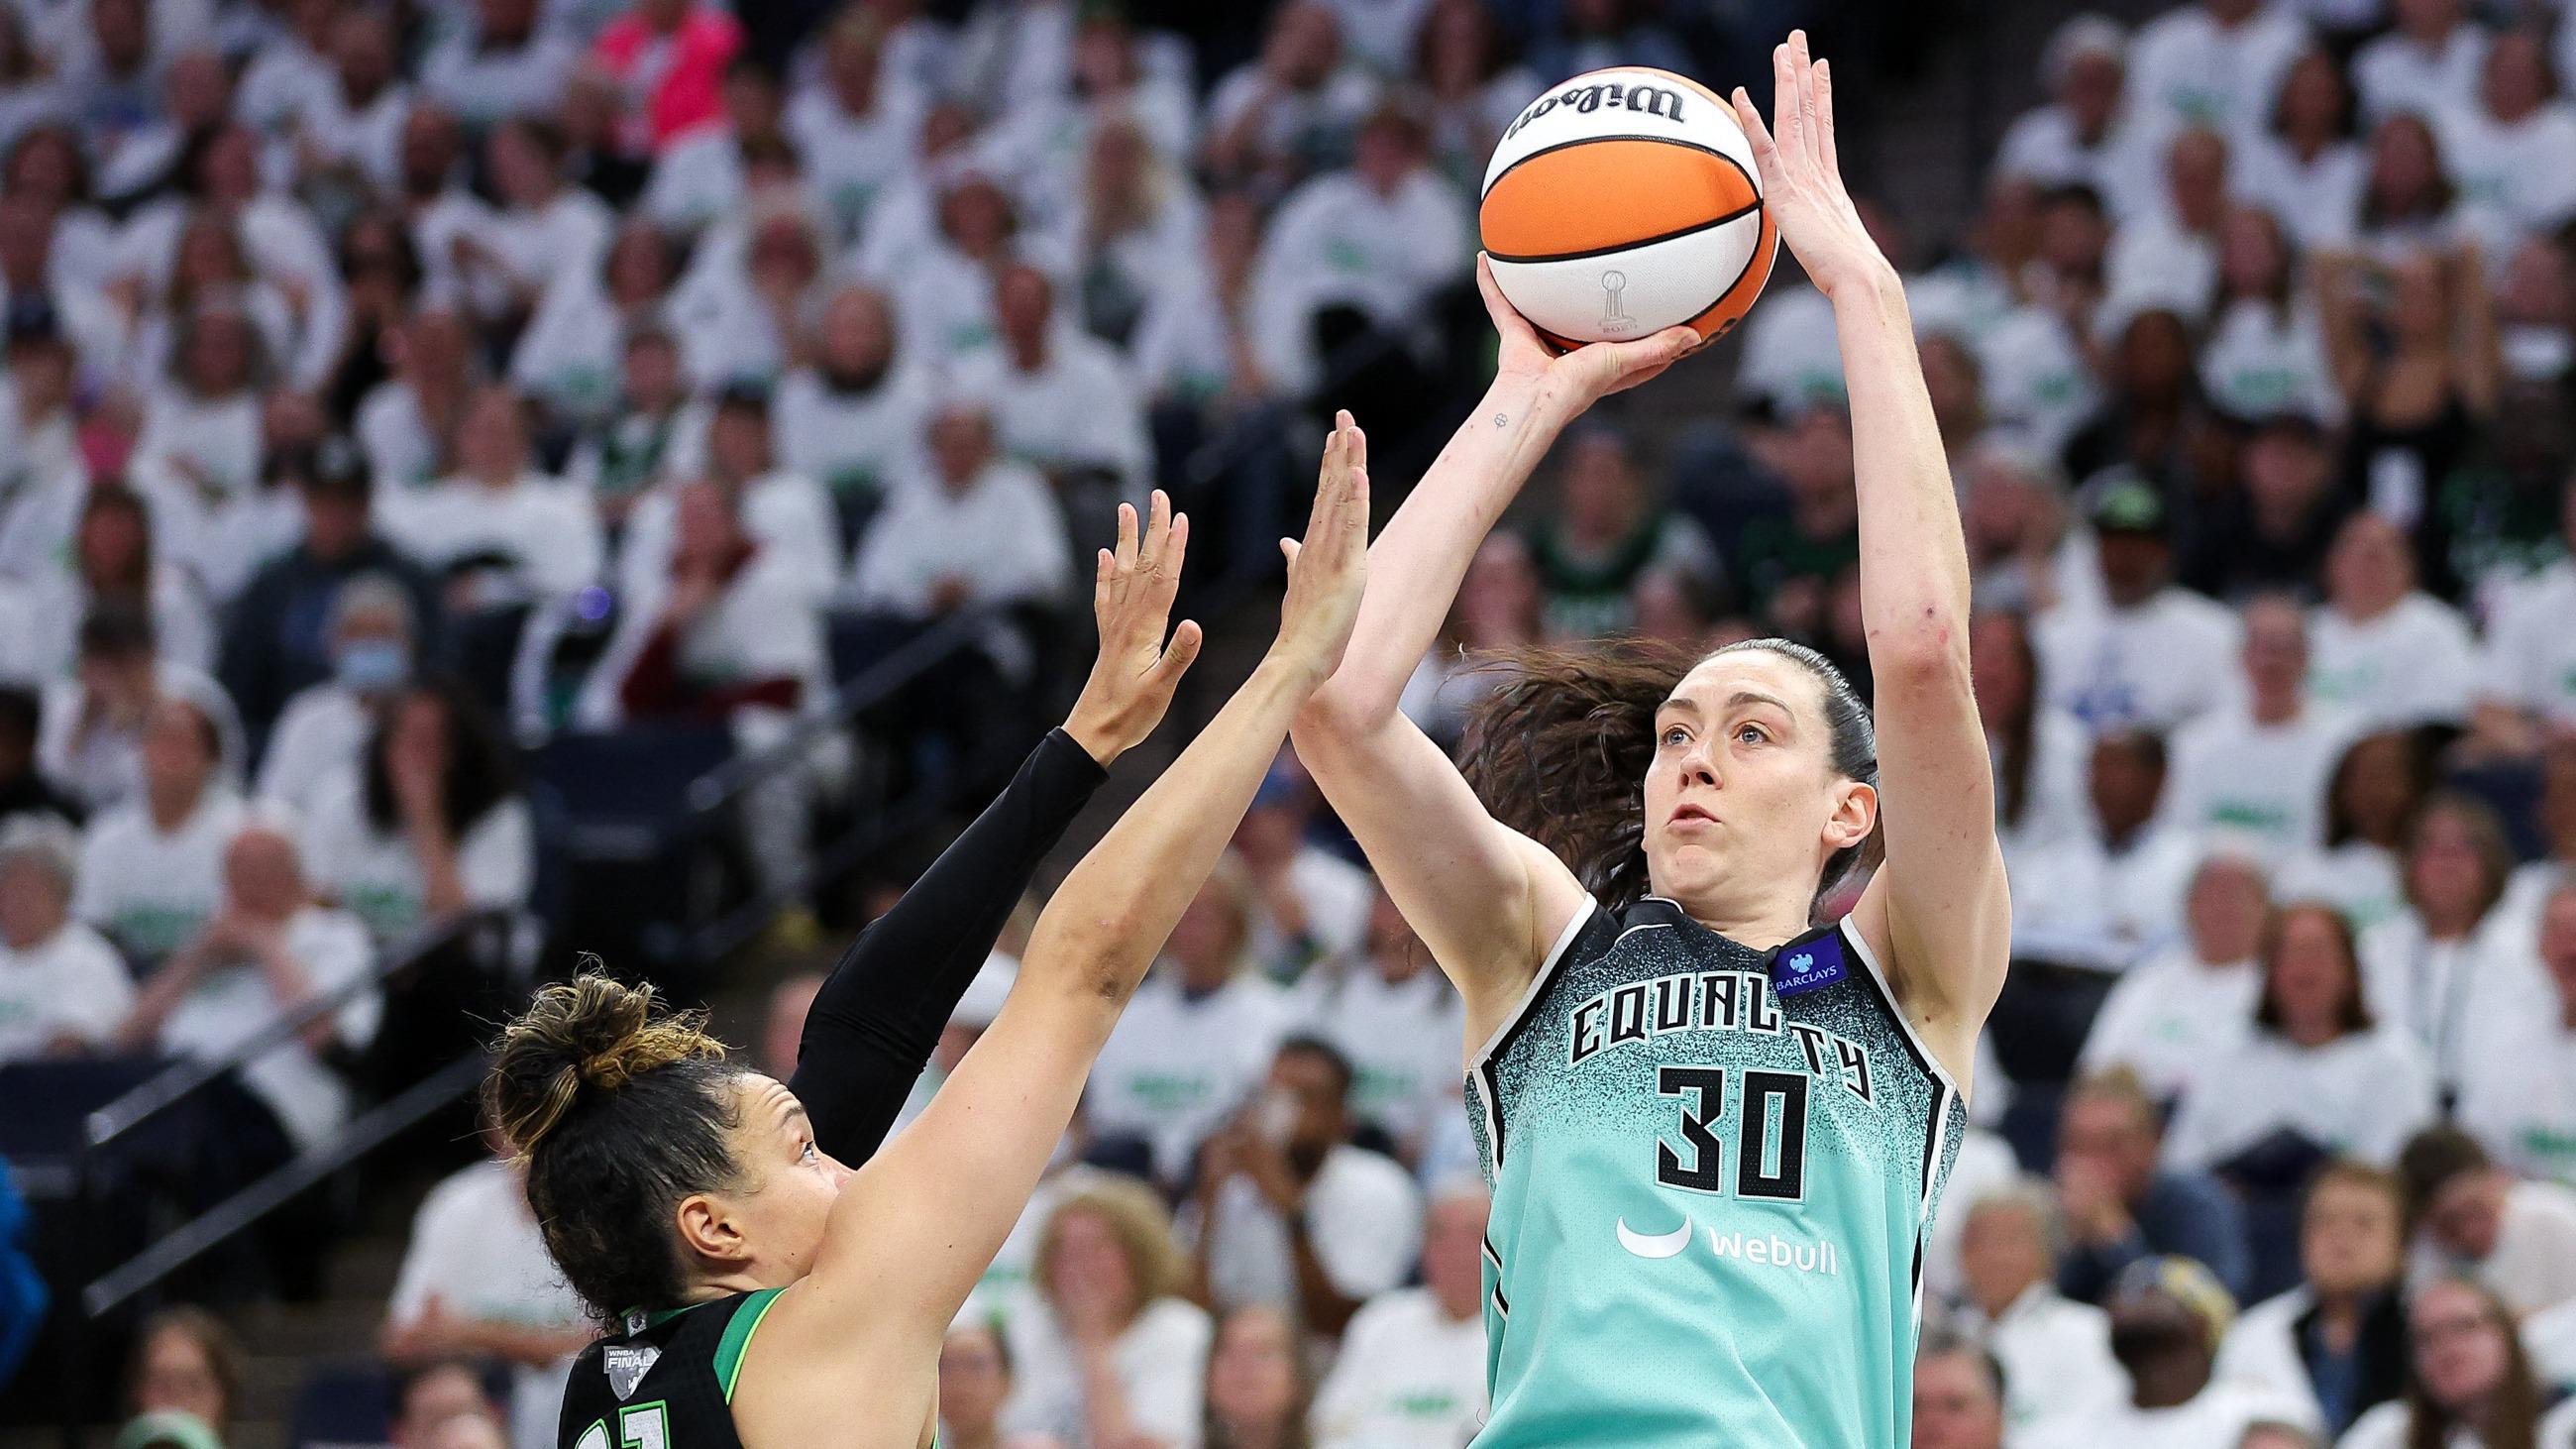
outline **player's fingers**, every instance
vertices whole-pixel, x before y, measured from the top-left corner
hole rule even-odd
[[[1148,507],[1148,521],[1139,554],[1139,567],[1150,578],[1159,577],[1164,567],[1164,559],[1171,523],[1172,511],[1168,495],[1158,488],[1150,491]]]
[[[1838,176],[1839,170],[1831,75],[1828,60],[1818,59],[1813,70],[1818,120],[1819,158],[1826,169]]]
[[[1118,506],[1118,534],[1115,549],[1115,572],[1122,577],[1130,572],[1134,565],[1138,544],[1136,511],[1131,503],[1121,502]]]
[[[1199,655],[1203,641],[1203,630],[1194,620],[1184,620],[1174,630],[1171,638],[1153,667],[1152,671],[1158,684],[1168,686],[1177,682]]]
[[[1188,539],[1189,519],[1184,512],[1171,518],[1157,571],[1151,577],[1149,601],[1156,628],[1160,628],[1176,596],[1182,574]]]
[[[1281,538],[1279,542],[1287,568],[1293,576],[1301,549],[1300,543],[1295,539]]]
[[[1480,252],[1477,257],[1476,270],[1478,289],[1492,324],[1506,341],[1522,340],[1536,346],[1536,332],[1503,295],[1492,273],[1487,254]]]
[[[1745,132],[1754,152],[1757,174],[1767,188],[1779,176],[1779,159],[1776,141],[1744,87],[1739,86],[1733,93],[1732,102],[1739,125]]]
[[[1808,38],[1803,29],[1792,29],[1789,43],[1792,72],[1796,83],[1797,109],[1801,148],[1811,161],[1819,155],[1817,132],[1818,120],[1815,102],[1813,67]]]
[[[1776,45],[1773,54],[1775,93],[1773,112],[1773,133],[1783,155],[1793,157],[1798,154],[1800,143],[1798,132],[1798,89],[1795,65],[1788,44]]]

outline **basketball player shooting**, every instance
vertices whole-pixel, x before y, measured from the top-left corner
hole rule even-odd
[[[1788,640],[1751,640],[1696,659],[1625,653],[1528,652],[1472,717],[1463,770],[1396,710],[1403,683],[1432,642],[1472,555],[1562,428],[1603,395],[1650,379],[1699,342],[1688,327],[1554,356],[1478,270],[1501,340],[1499,377],[1372,548],[1370,585],[1345,662],[1297,720],[1298,749],[1412,926],[1466,998],[1469,1108],[1495,1195],[1485,1254],[1491,1416],[1480,1449],[1741,1445],[1898,1449],[1907,1444],[1923,1242],[1963,1124],[1973,1044],[2005,978],[2009,915],[1987,755],[1968,681],[1969,576],[1956,507],[1897,274],[1866,233],[1837,171],[1830,72],[1798,33],[1777,50],[1771,124],[1739,89],[1733,99],[1780,234],[1832,307],[1853,413],[1864,619],[1878,718],[1829,661]],[[1817,902],[1853,869],[1874,833],[1885,858],[1844,920],[1818,925]]]

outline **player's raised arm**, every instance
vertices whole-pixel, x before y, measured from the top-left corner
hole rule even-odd
[[[1327,469],[1303,546],[1290,545],[1289,584],[1278,638],[1249,681],[1061,885],[1038,923],[1017,981],[997,1019],[921,1116],[841,1189],[812,1274],[779,1298],[746,1359],[734,1410],[748,1444],[809,1443],[859,1383],[889,1422],[919,1424],[931,1406],[938,1339],[1017,1219],[1070,1118],[1086,1075],[1118,1015],[1240,822],[1294,715],[1337,665],[1354,624],[1366,571],[1367,487],[1357,468]],[[1176,580],[1177,552],[1149,531],[1131,587],[1169,592]],[[817,1364],[839,1364],[856,1378],[813,1372]]]
[[[1969,680],[1969,570],[1956,503],[1897,272],[1866,232],[1838,171],[1829,66],[1811,59],[1803,31],[1775,51],[1775,112],[1769,128],[1740,87],[1733,103],[1756,152],[1765,198],[1791,251],[1832,304],[1850,398],[1859,512],[1861,605],[1875,694],[1885,861],[1855,911],[1856,923],[1890,966],[1904,1008],[1961,1081],[1982,1021],[2002,986],[2008,952],[2009,903],[1994,825],[1992,775]]]
[[[1647,381],[1699,343],[1697,333],[1680,326],[1633,342],[1593,344],[1555,358],[1501,295],[1480,256],[1477,281],[1500,337],[1498,373],[1485,395],[1383,530],[1371,551],[1373,580],[1352,646],[1332,680],[1300,717],[1293,737],[1302,759],[1431,953],[1468,1003],[1469,1039],[1480,1039],[1521,994],[1546,948],[1580,906],[1584,890],[1569,869],[1542,846],[1493,819],[1445,753],[1397,710],[1402,687],[1438,634],[1474,554],[1564,427],[1604,395]]]
[[[1041,861],[1106,778],[1106,766],[1152,732],[1202,639],[1197,624],[1184,620],[1165,645],[1171,590],[1132,586],[1146,538],[1155,539],[1166,576],[1177,576],[1187,525],[1173,526],[1168,499],[1156,489],[1141,531],[1134,507],[1120,504],[1117,547],[1099,554],[1093,602],[1100,643],[1095,665],[1065,724],[1041,740],[1007,787],[880,919],[863,930],[822,987],[809,1012],[790,1089],[807,1109],[819,1149],[846,1163],[861,1163],[876,1151],[929,1059],[940,1033],[987,958]]]

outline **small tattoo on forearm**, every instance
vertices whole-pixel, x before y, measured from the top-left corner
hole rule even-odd
[[[1497,413],[1493,418],[1494,425],[1501,428],[1507,424],[1507,415],[1502,413]]]

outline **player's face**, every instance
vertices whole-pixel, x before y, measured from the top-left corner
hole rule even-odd
[[[1983,1369],[1964,1353],[1935,1355],[1918,1363],[1915,1376],[1913,1449],[1998,1449],[2003,1439],[2002,1408]]]
[[[1797,662],[1766,650],[1743,650],[1711,657],[1689,673],[1655,715],[1656,749],[1644,788],[1645,846],[1654,892],[1690,905],[1737,882],[1814,881],[1831,852],[1866,838],[1876,803],[1865,786],[1834,774],[1822,683]]]
[[[737,1227],[754,1268],[766,1285],[790,1284],[810,1272],[824,1242],[830,1211],[851,1171],[817,1147],[805,1109],[782,1083],[753,1072],[738,1079],[738,1125],[732,1131],[734,1153],[746,1183],[739,1192],[725,1194],[724,1211]]]

